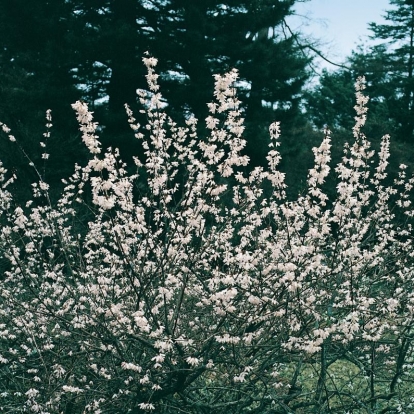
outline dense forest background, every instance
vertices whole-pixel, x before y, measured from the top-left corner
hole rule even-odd
[[[391,133],[394,167],[410,160],[413,154],[414,108],[414,0],[391,0],[385,25],[370,24],[373,39],[380,40],[373,48],[359,47],[337,71],[323,71],[318,83],[309,83],[315,76],[313,63],[318,43],[292,31],[285,19],[294,12],[298,0],[58,0],[0,1],[0,120],[8,125],[35,162],[42,162],[39,143],[43,137],[46,109],[51,108],[54,126],[49,145],[51,156],[48,162],[48,180],[52,182],[70,174],[75,162],[81,162],[85,153],[70,104],[79,99],[88,102],[101,126],[100,131],[104,145],[118,147],[125,158],[140,150],[128,125],[124,107],[126,102],[138,113],[136,88],[146,88],[145,71],[140,59],[147,52],[159,59],[160,82],[168,113],[178,122],[191,113],[201,120],[207,116],[207,103],[212,100],[213,74],[222,73],[234,67],[240,71],[239,94],[245,108],[247,148],[253,166],[264,164],[268,138],[268,125],[276,120],[282,123],[282,168],[286,173],[291,195],[302,189],[307,170],[312,164],[312,147],[322,140],[321,130],[327,125],[333,131],[334,161],[340,160],[342,144],[351,138],[354,119],[354,81],[359,74],[367,76],[370,112],[365,132],[375,148],[383,134]],[[3,161],[25,171],[27,179],[33,174],[23,156],[18,160],[5,139],[0,144]],[[204,125],[200,122],[200,137]]]

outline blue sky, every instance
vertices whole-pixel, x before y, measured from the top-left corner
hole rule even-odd
[[[367,37],[370,33],[368,26],[368,22],[384,23],[385,21],[381,16],[385,14],[385,10],[389,10],[393,7],[389,5],[389,0],[311,0],[304,3],[296,3],[293,8],[300,17],[295,17],[289,21],[293,28],[297,28],[307,34],[311,35],[315,38],[320,39],[321,44],[320,48],[330,60],[341,63],[351,52],[357,45],[367,40]],[[329,69],[334,69],[334,67],[326,63],[321,62],[320,65]]]

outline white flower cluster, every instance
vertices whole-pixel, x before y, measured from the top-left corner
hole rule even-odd
[[[85,102],[78,101],[72,104],[72,108],[76,111],[77,115],[77,119],[80,125],[80,130],[82,133],[82,139],[86,146],[92,154],[97,154],[101,152],[100,147],[100,143],[98,137],[95,133],[97,128],[97,123],[93,122],[93,113],[89,111],[88,106]]]

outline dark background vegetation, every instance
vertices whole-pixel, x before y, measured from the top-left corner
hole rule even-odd
[[[145,73],[141,60],[146,51],[159,59],[160,85],[170,114],[179,122],[190,113],[202,120],[208,115],[206,103],[212,101],[213,73],[222,73],[234,67],[240,70],[240,96],[245,108],[247,150],[252,166],[264,165],[268,139],[268,125],[277,119],[282,125],[282,169],[286,174],[291,196],[303,189],[307,169],[313,164],[311,149],[322,140],[321,129],[327,124],[333,132],[334,161],[340,160],[342,143],[352,139],[354,94],[353,82],[362,73],[367,76],[370,112],[365,132],[376,149],[384,132],[392,134],[393,171],[400,162],[408,163],[413,155],[414,105],[413,57],[414,53],[414,2],[410,0],[391,0],[386,25],[370,24],[373,38],[382,40],[381,44],[368,49],[359,48],[349,57],[345,68],[323,72],[318,84],[311,88],[306,86],[313,73],[310,64],[317,44],[297,33],[292,33],[286,22],[286,17],[293,13],[298,0],[54,0],[0,0],[0,120],[8,125],[35,162],[41,162],[39,143],[45,130],[45,110],[52,109],[54,127],[48,145],[48,181],[53,185],[72,172],[74,162],[81,162],[86,155],[70,104],[80,98],[89,103],[102,127],[100,131],[104,146],[119,147],[125,158],[140,150],[128,125],[123,104],[127,102],[138,114],[136,88],[146,88]],[[5,136],[0,142],[1,158],[6,165],[20,170],[21,182],[35,179],[23,156],[17,155]],[[200,121],[200,137],[205,132]]]

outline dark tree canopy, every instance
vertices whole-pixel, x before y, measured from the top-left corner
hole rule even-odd
[[[373,137],[379,137],[387,133],[400,136],[400,130],[397,134],[398,125],[396,120],[400,107],[399,99],[393,86],[387,78],[387,73],[383,71],[387,61],[384,46],[375,46],[368,55],[361,49],[348,58],[347,63],[348,69],[341,69],[334,71],[324,70],[317,85],[311,90],[304,94],[305,107],[308,118],[319,130],[326,125],[333,131],[346,131],[350,132],[355,122],[355,111],[354,106],[355,94],[352,89],[357,76],[365,76],[367,80],[367,95],[369,95],[369,115],[364,130],[367,135]]]
[[[1,78],[5,79],[3,88],[9,100],[0,106],[0,118],[16,129],[21,120],[33,112],[43,112],[50,107],[57,120],[63,123],[70,117],[70,103],[79,98],[89,102],[96,111],[105,113],[106,136],[117,137],[121,147],[130,145],[130,133],[121,120],[125,119],[124,103],[129,103],[134,108],[137,100],[135,90],[146,86],[141,58],[147,50],[160,60],[161,82],[169,110],[176,114],[191,112],[202,120],[207,113],[207,102],[211,101],[212,75],[237,67],[241,76],[241,97],[247,109],[245,114],[249,147],[253,161],[257,161],[265,150],[266,143],[256,127],[266,135],[269,119],[283,121],[285,133],[300,118],[299,95],[308,75],[306,68],[308,60],[298,48],[292,36],[283,31],[284,19],[290,14],[296,1],[252,0],[207,0],[203,1],[183,0],[80,0],[30,1],[17,0],[12,2],[0,2],[0,33],[3,45],[0,55]]]
[[[367,132],[376,134],[393,133],[400,142],[413,142],[414,136],[414,1],[390,0],[390,8],[385,15],[386,24],[369,23],[372,34],[371,39],[377,41],[375,45],[370,47],[360,46],[348,58],[346,64],[348,68],[331,72],[325,71],[320,78],[319,85],[306,95],[307,111],[313,123],[320,128],[325,124],[349,130],[353,122],[354,112],[352,102],[352,84],[358,76],[364,75],[367,80],[367,92],[370,97],[370,115],[367,127]]]
[[[390,0],[390,5],[395,7],[386,12],[385,16],[386,24],[371,23],[369,28],[373,31],[372,39],[386,41],[381,45],[373,48],[367,58],[370,66],[380,73],[382,78],[378,85],[379,89],[382,89],[384,99],[388,100],[391,110],[390,115],[396,122],[402,140],[412,142],[414,138],[414,43],[414,2],[410,0]]]

